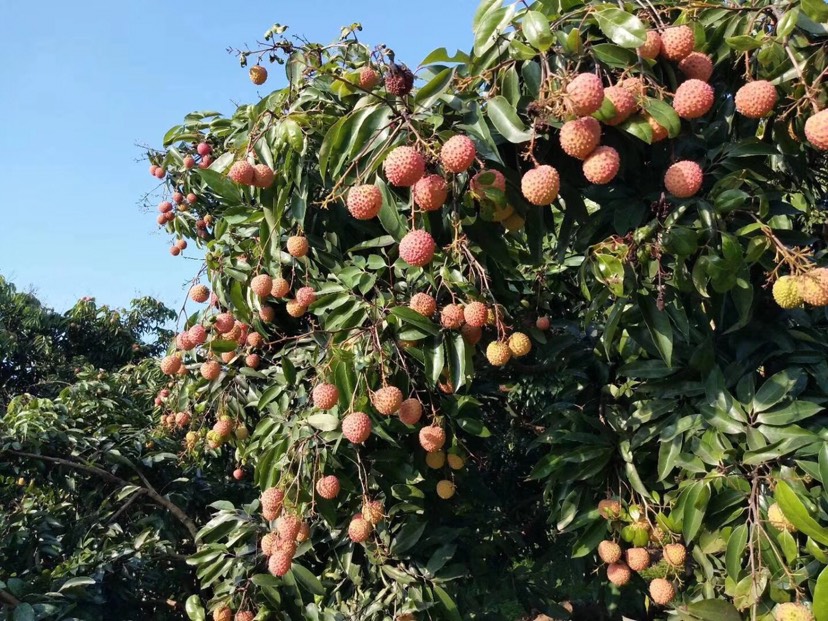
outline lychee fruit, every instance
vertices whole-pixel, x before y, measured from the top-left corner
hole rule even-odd
[[[181,252],[181,249],[177,246],[173,245],[175,246],[170,247],[170,254],[174,256],[178,256]]]
[[[777,605],[774,611],[774,621],[814,621],[814,617],[812,611],[806,606],[800,603],[792,602],[785,602]]]
[[[159,203],[158,207],[158,211],[161,213],[166,213],[170,212],[173,208],[173,204],[169,201],[163,201]]]
[[[797,279],[789,275],[783,275],[773,284],[772,292],[774,299],[779,306],[784,309],[790,309],[795,308],[801,305],[803,300],[800,294]]]
[[[371,434],[372,430],[372,425],[370,417],[366,414],[362,412],[356,411],[346,416],[342,421],[342,432],[344,437],[354,444],[360,444],[365,442]]]
[[[268,75],[267,69],[263,66],[259,65],[255,65],[250,67],[249,74],[250,79],[252,83],[256,85],[260,85],[264,84],[267,79]]]
[[[221,366],[219,362],[215,360],[208,360],[201,364],[200,371],[201,375],[208,381],[213,381],[217,379],[221,372]]]
[[[244,611],[239,611],[235,614],[234,621],[254,621],[255,617],[256,616],[254,612],[250,611],[242,610]]]
[[[273,279],[273,283],[271,289],[270,295],[275,298],[283,298],[289,293],[290,289],[290,283],[285,279],[281,277],[276,277],[278,278]]]
[[[306,521],[301,521],[299,531],[295,540],[300,543],[308,540],[310,536],[310,527]]]
[[[175,246],[179,248],[181,250],[183,250],[187,248],[187,243],[185,239],[181,238],[175,241]]]
[[[605,95],[613,105],[615,109],[615,113],[611,118],[604,121],[607,125],[613,126],[618,125],[624,122],[634,113],[637,108],[637,104],[634,96],[626,89],[619,86],[610,86],[603,91]]]
[[[440,321],[442,326],[447,329],[458,329],[465,323],[465,311],[463,305],[452,304],[448,304],[441,310]]]
[[[423,409],[422,405],[418,399],[414,398],[410,398],[403,400],[399,407],[398,414],[400,421],[407,425],[414,425],[421,419]]]
[[[477,301],[473,301],[463,307],[463,315],[466,324],[476,327],[482,327],[487,324],[488,316],[488,308],[484,303]]]
[[[279,513],[282,508],[285,496],[284,491],[274,486],[263,491],[260,498],[260,501],[263,511],[267,511],[271,513]]]
[[[207,155],[202,157],[201,161],[197,164],[199,169],[205,169],[209,168],[212,164],[214,160],[212,156]]]
[[[155,171],[155,177],[159,179],[164,179],[166,176],[166,169],[162,167],[157,167]]]
[[[508,346],[512,356],[516,357],[522,357],[526,355],[531,351],[532,345],[528,336],[521,332],[515,332],[508,338]]]
[[[409,303],[409,307],[425,317],[432,317],[436,311],[436,300],[430,295],[426,293],[416,293],[411,299]]]
[[[447,171],[453,173],[460,173],[464,172],[473,164],[476,157],[476,148],[473,141],[465,135],[455,135],[448,139],[441,149],[440,157],[443,168]]]
[[[487,360],[494,366],[498,367],[506,365],[509,361],[511,357],[511,351],[507,343],[502,341],[493,341],[487,346],[486,353]]]
[[[380,74],[373,68],[366,66],[361,69],[359,73],[359,86],[366,90],[373,90],[380,82]]]
[[[392,185],[400,187],[409,187],[414,185],[418,180],[422,178],[425,172],[425,159],[421,153],[413,147],[407,146],[399,146],[392,150],[387,156],[384,162],[384,170],[389,181]]]
[[[767,514],[769,523],[779,531],[796,532],[797,530],[793,523],[786,517],[777,503],[773,503],[768,507]]]
[[[482,327],[474,326],[468,324],[464,324],[460,329],[461,336],[467,344],[473,347],[482,339]]]
[[[235,318],[230,312],[226,312],[216,315],[214,325],[216,330],[220,333],[225,334],[230,332],[235,326]]]
[[[517,213],[513,213],[502,221],[502,224],[507,231],[511,232],[515,232],[523,229],[525,225],[525,219],[521,215]]]
[[[547,165],[540,165],[526,172],[523,176],[521,182],[521,190],[523,195],[529,203],[538,206],[544,206],[549,205],[557,198],[560,185],[560,177],[557,171],[554,167]]]
[[[303,316],[307,311],[307,307],[302,305],[299,301],[294,299],[287,302],[285,307],[286,311],[291,317],[295,318],[299,318]]]
[[[373,407],[379,412],[384,415],[390,415],[397,412],[402,402],[403,396],[399,388],[392,386],[386,386],[372,393],[371,400]]]
[[[190,413],[186,411],[182,411],[175,414],[175,423],[177,427],[182,428],[186,427],[189,425],[191,418]]]
[[[584,161],[582,167],[583,173],[586,179],[592,183],[600,185],[608,183],[614,179],[620,168],[620,157],[618,153],[614,148],[607,146],[598,146]]]
[[[268,570],[273,576],[281,577],[287,574],[290,569],[292,562],[292,554],[289,553],[289,550],[278,550],[273,553],[268,562]]]
[[[535,325],[538,330],[545,331],[549,329],[551,324],[548,316],[539,316],[536,320]]]
[[[586,116],[574,120],[568,121],[561,127],[559,138],[561,146],[564,152],[573,157],[583,160],[599,146],[601,135],[601,128],[598,120],[590,116]]]
[[[171,355],[163,358],[160,363],[160,368],[163,374],[168,375],[173,375],[180,369],[182,362],[181,357],[177,355]]]
[[[584,116],[592,114],[600,108],[604,99],[604,88],[600,78],[596,74],[590,73],[581,73],[574,78],[566,87],[566,91],[571,109],[577,116]]]
[[[315,290],[311,287],[307,286],[301,288],[297,290],[296,295],[296,300],[299,304],[303,306],[308,307],[314,303],[317,298]]]
[[[265,164],[258,164],[254,166],[254,176],[252,182],[252,186],[260,188],[267,188],[271,186],[275,179],[275,171]]]
[[[712,108],[714,101],[714,91],[712,86],[698,79],[689,79],[681,84],[676,90],[673,100],[673,106],[678,116],[684,119],[695,119],[703,116]]]
[[[617,586],[624,586],[631,580],[632,573],[628,566],[622,562],[607,565],[607,577],[610,582]]]
[[[253,182],[255,171],[254,167],[246,160],[240,160],[233,163],[227,174],[228,178],[237,183],[243,185],[251,185]]]
[[[636,76],[621,79],[617,84],[617,86],[625,90],[637,101],[642,97],[646,95],[646,88],[642,79]]]
[[[688,79],[697,79],[707,83],[713,73],[713,64],[711,58],[707,55],[700,52],[692,52],[679,62],[678,67]]]
[[[682,60],[693,51],[695,44],[695,37],[692,29],[685,25],[666,28],[660,35],[661,41],[661,48],[660,53],[669,60],[678,61]]]
[[[828,150],[828,109],[819,112],[811,116],[806,120],[804,128],[805,135],[807,139],[813,146],[819,150]]]
[[[501,192],[505,192],[506,181],[504,176],[500,171],[484,169],[476,174],[471,178],[469,186],[472,196],[479,201],[487,198],[486,191],[491,189],[498,190]]]
[[[383,200],[381,190],[376,186],[367,184],[352,187],[348,193],[346,201],[347,207],[352,216],[359,220],[368,220],[375,217],[382,208]]]
[[[271,294],[270,293],[273,285],[273,279],[267,274],[261,274],[256,276],[251,280],[251,284],[250,286],[254,293],[260,298],[264,298]]]
[[[186,155],[183,159],[183,165],[186,170],[190,170],[195,167],[196,163],[195,158],[191,155]]]
[[[309,246],[307,238],[303,236],[290,236],[287,240],[286,247],[289,254],[296,258],[300,258],[306,256],[309,250]]]
[[[663,556],[669,565],[676,567],[680,567],[684,565],[686,558],[686,550],[685,546],[679,543],[671,543],[665,545],[663,548]]]
[[[233,472],[233,478],[236,480],[242,480],[244,477],[244,470],[241,468],[236,468]]]
[[[412,196],[415,204],[425,211],[437,211],[445,204],[448,194],[448,187],[445,180],[439,175],[433,174],[425,176],[417,181],[414,185],[412,191]]]
[[[245,358],[245,365],[250,368],[256,369],[260,366],[261,362],[261,357],[257,354],[248,354]]]
[[[364,542],[369,538],[373,528],[370,522],[361,517],[354,517],[349,524],[348,531],[349,538],[356,543],[360,543]]]
[[[652,131],[652,142],[653,144],[665,139],[669,136],[668,130],[657,122],[652,116],[648,115],[647,114],[646,119]]]
[[[298,516],[291,514],[283,514],[276,523],[276,529],[281,540],[288,541],[295,541],[301,526],[301,521]]]
[[[815,268],[806,273],[796,277],[796,281],[799,294],[805,302],[814,306],[823,306],[828,305],[828,269],[824,268]]]
[[[319,479],[316,484],[316,490],[319,496],[328,500],[334,499],[338,494],[340,490],[340,483],[338,478],[332,474]]]
[[[190,337],[188,332],[184,332],[180,333],[176,336],[176,344],[178,348],[183,350],[188,351],[194,348],[196,344]]]
[[[675,597],[675,590],[671,582],[663,578],[655,578],[650,582],[649,589],[650,596],[654,603],[661,606],[664,606],[670,603]]]
[[[414,76],[412,72],[404,65],[399,65],[393,64],[386,73],[385,76],[385,88],[391,94],[399,96],[403,96],[409,94],[413,88]]]
[[[452,498],[455,494],[456,490],[455,486],[453,482],[449,480],[442,480],[437,483],[436,490],[439,497],[445,500]]]
[[[416,229],[410,231],[404,236],[399,245],[399,255],[406,263],[412,266],[421,267],[426,265],[432,260],[436,247],[434,239],[427,231],[420,229]]]
[[[630,548],[625,551],[625,560],[630,569],[637,572],[642,571],[650,566],[650,555],[646,548],[637,547],[633,548]]]
[[[206,156],[212,153],[212,146],[208,143],[202,142],[197,145],[196,150],[199,156]]]
[[[362,517],[372,525],[376,525],[382,521],[384,517],[384,508],[382,502],[377,500],[371,501],[370,499],[363,502],[361,513]]]
[[[196,203],[198,199],[197,200],[197,195],[191,192],[192,193],[188,193],[187,198],[187,202],[191,205]]]
[[[233,420],[227,416],[222,416],[214,425],[212,430],[220,437],[224,439],[229,437],[232,433],[235,426]]]
[[[671,165],[666,172],[664,178],[664,183],[665,187],[669,193],[678,198],[687,198],[693,196],[700,190],[703,180],[703,172],[701,168],[697,163],[687,160],[683,160]]]
[[[425,459],[427,466],[432,469],[440,469],[445,465],[446,461],[446,454],[443,450],[439,450],[432,453],[427,453]]]
[[[228,607],[223,605],[213,610],[213,621],[232,621],[233,615],[232,610]]]
[[[158,166],[154,164],[151,164],[149,168],[149,172],[151,176],[155,177],[156,172],[158,168]]]
[[[274,545],[277,537],[276,533],[268,532],[262,538],[260,542],[260,547],[264,556],[269,556],[272,554]]]
[[[776,104],[778,97],[775,86],[771,82],[764,80],[758,80],[749,82],[738,89],[734,99],[736,110],[743,115],[749,118],[754,119],[762,118],[771,112]]]
[[[276,311],[275,307],[269,304],[263,304],[259,310],[258,315],[261,320],[266,323],[270,323],[274,321],[276,315]]]
[[[438,451],[445,445],[446,439],[446,434],[442,427],[431,425],[420,428],[419,435],[419,443],[426,452],[431,453]]]
[[[621,559],[622,551],[618,543],[608,540],[604,540],[599,543],[597,550],[599,556],[604,563],[611,564],[616,563]]]
[[[642,58],[651,59],[655,59],[661,51],[661,37],[657,31],[653,30],[648,30],[646,33],[646,39],[644,44],[636,49]]]
[[[263,344],[264,340],[261,334],[257,332],[250,332],[246,337],[245,341],[247,345],[253,348],[260,348]]]
[[[339,390],[335,385],[327,383],[320,383],[312,390],[312,400],[315,408],[325,410],[329,410],[336,406],[339,400]]]

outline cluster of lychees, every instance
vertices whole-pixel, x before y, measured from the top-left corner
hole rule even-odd
[[[828,268],[815,268],[797,275],[784,275],[776,280],[772,289],[773,296],[778,305],[785,309],[791,309],[799,307],[804,303],[814,306],[828,306]]]

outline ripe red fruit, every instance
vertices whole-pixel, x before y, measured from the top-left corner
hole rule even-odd
[[[675,589],[669,581],[663,578],[656,578],[651,581],[649,588],[650,597],[656,605],[664,606],[670,603],[675,598]]]
[[[696,79],[707,82],[713,74],[713,63],[709,56],[699,52],[692,52],[679,62],[678,67],[688,79]]]
[[[565,153],[573,157],[583,160],[599,146],[601,135],[601,130],[600,123],[593,117],[586,116],[566,122],[561,128],[559,137],[561,146]]]
[[[234,479],[238,480],[242,480],[244,477],[244,473],[243,469],[239,468],[238,468],[233,471],[233,475]]]
[[[406,234],[401,241],[399,245],[399,254],[402,259],[410,265],[420,267],[426,265],[432,260],[436,247],[433,237],[427,232],[421,229],[415,229]]]
[[[414,398],[410,398],[403,401],[400,405],[398,415],[400,421],[407,425],[415,425],[421,418],[423,409],[420,401]]]
[[[212,147],[208,143],[202,142],[197,145],[196,149],[197,153],[201,156],[206,156],[212,154]]]
[[[288,238],[286,246],[289,254],[297,259],[307,255],[309,248],[308,240],[302,236],[292,236]]]
[[[329,410],[336,406],[339,400],[339,390],[335,385],[327,383],[320,383],[312,390],[312,400],[315,407],[324,410]]]
[[[653,136],[652,139],[652,143],[656,143],[667,138],[669,134],[668,130],[659,124],[653,117],[648,115],[646,119],[652,131]]]
[[[425,160],[422,154],[413,147],[407,146],[398,146],[387,155],[384,164],[384,169],[389,182],[394,185],[400,187],[409,187],[414,185],[425,173]]]
[[[444,179],[440,175],[432,174],[419,179],[412,188],[412,194],[415,204],[425,211],[435,211],[440,209],[446,201],[448,194],[448,187]]]
[[[546,316],[541,316],[536,319],[536,326],[538,330],[545,331],[550,328],[550,319]]]
[[[248,346],[255,348],[261,347],[263,343],[263,339],[262,335],[257,332],[248,333],[248,334],[245,340]]]
[[[412,91],[414,80],[414,74],[404,65],[397,65],[392,63],[389,67],[385,75],[385,86],[387,91],[393,95],[404,96]]]
[[[348,531],[349,537],[353,542],[358,543],[366,541],[369,537],[373,529],[372,525],[366,520],[361,517],[357,517],[355,516],[349,525]]]
[[[266,274],[261,274],[252,278],[250,286],[252,291],[260,298],[265,298],[270,295],[273,284],[272,278]]]
[[[197,199],[197,198],[196,194],[192,193],[188,193],[187,198],[187,202],[192,205],[196,203]]]
[[[157,167],[155,172],[155,176],[156,178],[161,179],[165,178],[166,174],[166,169],[161,167]]]
[[[292,553],[288,550],[278,550],[273,553],[268,562],[268,570],[273,576],[281,577],[287,574],[290,569],[292,562]]]
[[[440,321],[442,326],[447,329],[458,329],[465,323],[465,313],[463,305],[451,304],[447,304],[441,311]]]
[[[275,177],[275,173],[270,167],[265,164],[258,164],[253,167],[254,173],[251,183],[254,187],[263,188],[268,188],[273,184]]]
[[[176,247],[175,245],[170,247],[169,251],[171,255],[176,256],[177,256],[181,253],[181,249],[177,246]]]
[[[158,211],[161,213],[166,213],[170,212],[173,208],[173,206],[171,202],[167,201],[163,201],[159,203],[158,207]]]
[[[173,202],[179,205],[184,202],[184,195],[180,192],[175,191],[172,196]]]
[[[183,164],[185,168],[185,169],[189,170],[195,167],[196,163],[194,158],[190,155],[188,155],[183,158]]]
[[[637,108],[637,104],[634,96],[626,89],[619,86],[610,86],[603,91],[605,95],[613,105],[615,109],[615,113],[612,118],[605,121],[606,124],[612,126],[618,125],[624,122],[634,113]]]
[[[158,215],[157,220],[156,220],[159,225],[163,225],[167,222],[166,215],[167,214],[163,214],[163,213]]]
[[[207,332],[205,328],[200,324],[196,324],[188,330],[189,337],[196,345],[200,345],[206,342],[207,336]]]
[[[201,365],[200,372],[203,377],[209,381],[213,381],[217,379],[221,372],[221,365],[215,360],[207,360]]]
[[[190,412],[182,411],[175,414],[175,423],[178,428],[183,428],[189,425],[191,419]]]
[[[673,106],[679,117],[686,119],[693,119],[698,118],[706,114],[711,108],[714,102],[714,90],[708,83],[695,79],[690,79],[681,84],[676,90],[673,101]]]
[[[357,411],[350,414],[342,420],[342,432],[344,437],[355,444],[360,444],[366,441],[370,435],[372,430],[372,424],[369,416],[362,412]]]
[[[399,388],[392,386],[386,386],[372,393],[371,400],[373,407],[379,412],[384,415],[390,415],[397,412],[402,402],[403,396]]]
[[[267,69],[263,66],[259,65],[255,65],[250,67],[249,74],[250,79],[253,84],[257,85],[261,85],[265,83],[267,79],[268,75]]]
[[[668,192],[679,198],[686,198],[695,195],[701,187],[703,180],[703,172],[701,168],[696,162],[685,160],[676,163],[669,167],[664,176],[664,183]]]
[[[661,51],[661,38],[658,32],[654,30],[648,30],[646,34],[646,39],[645,44],[638,48],[638,52],[642,58],[651,59],[655,59]]]
[[[540,165],[524,174],[521,181],[521,187],[522,193],[529,203],[538,206],[544,206],[549,205],[557,198],[560,186],[560,178],[558,172],[554,167],[547,165]]]
[[[188,332],[186,331],[176,335],[176,344],[178,348],[183,350],[188,351],[194,348],[195,344],[190,337]]]
[[[149,172],[151,176],[155,176],[158,166],[154,164],[151,164],[149,168]]]
[[[476,155],[476,148],[474,143],[471,139],[464,135],[455,135],[445,142],[441,150],[440,157],[443,168],[447,171],[453,173],[461,173],[466,171],[474,162]]]
[[[631,578],[632,573],[625,563],[620,562],[612,564],[607,567],[607,576],[610,582],[611,582],[617,586],[623,586],[627,584]]]
[[[340,490],[340,483],[337,477],[333,475],[329,475],[319,479],[316,484],[316,490],[319,496],[325,499],[330,500],[334,499],[338,494]]]
[[[255,617],[255,613],[251,611],[238,611],[234,617],[234,621],[254,621]]]
[[[288,293],[290,289],[290,283],[284,278],[279,277],[273,280],[270,296],[277,298],[285,297]]]
[[[276,312],[275,308],[271,305],[267,304],[263,304],[259,311],[259,316],[262,321],[266,323],[270,323],[275,320]]]
[[[160,363],[160,370],[166,375],[173,375],[180,369],[182,362],[180,356],[176,355],[171,355],[163,358]]]
[[[261,362],[261,357],[257,354],[248,354],[245,358],[245,365],[250,368],[256,369],[260,366]]]
[[[436,311],[436,301],[431,295],[424,293],[416,293],[411,299],[408,306],[413,310],[426,317],[431,317]]]
[[[676,61],[681,60],[687,56],[692,52],[695,45],[695,39],[693,31],[690,27],[684,25],[666,28],[661,34],[661,55],[670,60]]]
[[[471,346],[475,346],[482,338],[482,328],[466,324],[460,328],[460,332],[465,342]]]
[[[584,116],[592,114],[600,108],[603,102],[604,96],[604,89],[600,78],[596,75],[592,73],[581,73],[574,78],[566,87],[566,92],[568,96],[568,101],[574,113],[579,116]]]
[[[230,313],[219,313],[215,319],[215,328],[220,333],[225,334],[231,331],[235,325],[235,317]]]
[[[299,304],[303,306],[308,307],[316,301],[316,293],[312,287],[305,286],[297,290],[296,295],[296,300]]]
[[[372,90],[380,83],[380,75],[375,69],[366,66],[361,69],[359,75],[359,83],[360,87],[366,90]]]
[[[240,160],[233,163],[227,174],[228,178],[237,183],[243,185],[252,185],[255,175],[255,169],[247,160]]]
[[[599,184],[605,184],[610,182],[617,174],[620,168],[620,157],[618,153],[614,148],[607,146],[600,146],[585,160],[582,167],[584,175],[590,183]]]
[[[828,150],[828,109],[819,112],[808,118],[805,123],[804,130],[807,139],[813,146],[819,150]]]
[[[174,220],[175,218],[175,213],[171,211],[164,213],[164,218],[166,222],[170,222]]]
[[[202,158],[198,165],[199,169],[206,169],[210,167],[214,160],[212,156],[208,155],[202,157]]]
[[[274,513],[278,514],[281,511],[285,495],[282,490],[274,487],[272,487],[263,491],[260,498],[260,502],[263,510],[269,513]]]
[[[378,214],[382,207],[383,200],[381,191],[376,185],[359,185],[351,188],[348,193],[346,201],[347,207],[352,216],[359,220],[367,220],[373,218]]]
[[[737,111],[749,118],[755,119],[764,117],[771,112],[776,104],[778,98],[776,90],[773,84],[765,80],[759,80],[746,83],[736,92],[734,101]]]
[[[493,189],[505,192],[506,181],[504,176],[500,171],[483,169],[471,178],[469,186],[471,193],[475,199],[482,200],[486,198],[486,190]]]
[[[482,327],[486,325],[488,320],[488,307],[482,302],[475,301],[470,303],[463,308],[463,314],[465,322],[469,325],[475,327]]]
[[[307,307],[301,305],[296,299],[286,302],[286,311],[291,317],[298,318],[302,317],[307,311]]]
[[[420,444],[424,450],[429,453],[433,453],[438,451],[445,445],[446,437],[445,431],[440,427],[432,425],[424,427],[419,431],[419,440]]]
[[[183,250],[187,248],[187,243],[185,239],[181,238],[175,241],[175,246],[179,248],[181,250]]]

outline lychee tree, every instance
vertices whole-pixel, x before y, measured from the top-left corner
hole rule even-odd
[[[189,602],[190,618],[229,618],[233,610],[286,619],[519,618],[539,611],[564,618],[571,607],[545,566],[568,562],[550,544],[570,535],[569,563],[583,574],[605,562],[591,608],[574,601],[576,619],[626,614],[639,618],[756,619],[828,619],[826,484],[828,456],[822,425],[828,388],[825,337],[828,274],[822,262],[828,132],[825,6],[817,1],[723,5],[698,2],[606,4],[484,0],[474,16],[475,47],[469,52],[432,51],[413,74],[388,48],[363,45],[354,24],[329,46],[291,38],[276,24],[256,48],[238,52],[255,85],[266,83],[268,62],[284,65],[287,84],[228,116],[195,112],[166,134],[162,150],[149,152],[151,174],[165,181],[158,222],[176,237],[171,254],[198,243],[207,255],[189,296],[197,304],[160,367],[175,380],[173,403],[193,413],[184,442],[190,459],[231,461],[250,474],[261,493],[242,504],[216,503],[191,558],[204,592]],[[511,609],[489,605],[488,595],[501,592],[504,572],[512,579]]]

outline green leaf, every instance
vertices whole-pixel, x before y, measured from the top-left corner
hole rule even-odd
[[[584,530],[573,545],[572,558],[579,558],[585,556],[597,547],[598,543],[606,537],[607,533],[607,523],[602,517],[592,523],[589,527]]]
[[[721,600],[715,600],[711,599],[694,602],[687,606],[687,611],[695,617],[702,621],[741,621],[742,617],[736,609],[731,603]]]
[[[594,12],[596,17],[599,27],[608,38],[618,45],[624,48],[636,48],[642,46],[646,41],[646,27],[639,18],[618,8],[610,7]]]
[[[408,307],[402,306],[397,306],[390,309],[390,314],[398,318],[403,322],[431,335],[435,335],[439,334],[439,327],[432,321],[416,311]]]
[[[82,576],[69,579],[60,586],[59,591],[61,592],[67,589],[84,586],[94,585],[96,582],[95,580],[89,577]]]
[[[819,573],[813,593],[812,611],[815,617],[816,621],[828,621],[828,566]]]
[[[295,561],[291,565],[290,572],[301,586],[313,595],[325,595],[326,592],[324,587],[317,577],[316,577],[306,568]]]
[[[649,332],[653,342],[667,367],[671,367],[673,346],[673,332],[669,317],[666,311],[662,311],[658,310],[655,299],[648,295],[638,295],[639,304],[645,324]]]
[[[745,552],[748,534],[748,528],[746,524],[741,524],[734,528],[728,541],[725,559],[725,563],[728,575],[735,582],[739,582],[741,575],[741,566],[742,558]]]
[[[823,0],[802,0],[801,5],[801,9],[810,19],[819,24],[828,22],[828,4]]]
[[[550,24],[546,17],[543,13],[536,11],[527,11],[523,18],[521,25],[524,34],[528,42],[539,51],[545,52],[551,47],[554,42],[554,38],[550,30]]]
[[[462,621],[462,618],[455,603],[445,590],[435,584],[432,588],[446,613],[448,621]]]
[[[402,555],[417,544],[425,531],[427,523],[415,520],[405,521],[405,523],[391,543],[391,552],[395,555]]]
[[[311,415],[307,418],[307,422],[313,427],[321,431],[333,431],[339,428],[340,421],[337,416],[330,414],[319,413]]]
[[[828,545],[828,529],[820,525],[810,514],[808,510],[790,486],[785,481],[779,480],[775,492],[775,498],[785,517],[793,523],[796,528],[822,545]]]
[[[446,68],[438,73],[422,87],[418,90],[414,99],[415,103],[422,108],[428,108],[434,104],[440,96],[446,92],[454,79],[455,68]]]
[[[793,388],[802,376],[802,370],[798,368],[788,368],[774,375],[764,382],[757,391],[752,404],[753,412],[763,412],[769,409],[784,399]]]
[[[627,49],[611,43],[600,43],[590,47],[597,60],[610,67],[617,68],[628,68],[638,62],[637,54],[633,50]],[[573,28],[571,33],[577,35],[579,29]]]
[[[527,142],[531,139],[532,134],[518,116],[515,110],[505,97],[499,95],[494,97],[487,102],[487,114],[492,123],[499,133],[510,142],[516,144]]]
[[[818,404],[806,401],[795,401],[787,405],[760,413],[756,418],[758,423],[772,425],[786,425],[809,418],[824,410],[823,406]]]
[[[191,621],[205,621],[206,617],[206,614],[201,602],[199,596],[194,594],[187,599],[185,603],[185,610],[188,616]]]
[[[383,204],[378,216],[383,227],[395,240],[399,241],[408,231],[407,224],[398,209],[396,197],[382,179],[377,179],[376,184],[380,189],[383,195]]]
[[[704,517],[711,494],[710,488],[708,484],[700,482],[696,482],[687,488],[688,489],[684,505],[682,530],[685,542],[692,542],[697,534],[703,522]]]
[[[491,436],[491,432],[480,420],[471,418],[459,418],[456,422],[461,429],[468,434],[484,438]]]
[[[36,618],[34,609],[29,603],[23,603],[13,608],[13,614],[10,621],[35,621]]]
[[[211,169],[194,169],[195,171],[218,197],[222,198],[226,202],[228,206],[237,205],[242,202],[242,194],[240,188],[223,174]]]
[[[670,137],[675,137],[681,132],[681,121],[674,109],[668,104],[660,100],[652,98],[646,98],[643,106],[646,112],[652,116],[654,120],[668,131]]]

